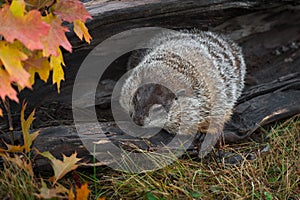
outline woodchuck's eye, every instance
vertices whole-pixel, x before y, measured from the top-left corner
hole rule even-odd
[[[160,112],[164,110],[164,107],[160,104],[155,104],[153,105],[152,105],[149,111],[149,112],[156,113]]]
[[[133,116],[133,112],[130,112],[129,115],[131,119]]]

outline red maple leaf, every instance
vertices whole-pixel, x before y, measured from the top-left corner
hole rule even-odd
[[[45,37],[42,39],[44,46],[43,55],[47,57],[51,55],[57,56],[59,55],[57,51],[60,45],[70,52],[72,52],[72,47],[65,34],[65,32],[66,32],[70,31],[65,27],[60,24],[62,24],[62,20],[60,18],[56,17],[51,14],[48,14],[44,19],[50,26],[49,34]]]
[[[4,101],[6,96],[10,98],[12,100],[19,102],[17,95],[17,92],[12,88],[10,78],[7,72],[1,69],[0,70],[0,96]]]
[[[89,18],[89,19],[93,18],[91,16],[85,8],[83,4],[78,0],[62,0],[58,2],[54,9],[54,13],[60,16],[62,19],[71,23],[75,20],[80,20],[84,22]]]
[[[26,15],[22,16],[14,16],[10,9],[8,5],[5,5],[0,11],[0,34],[4,36],[5,40],[12,43],[16,38],[23,43],[28,49],[32,50],[43,49],[43,44],[40,38],[47,35],[50,27],[47,23],[43,22],[39,11],[35,10],[30,11]]]

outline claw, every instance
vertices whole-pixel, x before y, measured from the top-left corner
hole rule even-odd
[[[223,133],[221,132],[218,133],[219,137],[217,143],[218,155],[220,162],[222,158],[221,151],[220,151],[223,147],[223,142],[224,144],[223,137]]]

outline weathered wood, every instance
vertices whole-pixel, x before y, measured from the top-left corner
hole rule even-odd
[[[245,138],[254,132],[259,127],[290,116],[300,113],[300,73],[294,74],[287,77],[283,77],[270,83],[262,84],[254,86],[245,91],[240,99],[239,103],[236,107],[231,121],[227,125],[224,131],[225,139],[229,142],[237,142]],[[104,145],[109,142],[114,142],[126,149],[133,145],[146,150],[150,148],[155,149],[161,142],[167,144],[172,137],[166,133],[162,132],[163,133],[150,139],[148,144],[145,140],[126,136],[122,130],[118,129],[115,123],[111,122],[100,122],[100,126],[104,129],[100,132],[91,124],[87,124],[87,134],[79,137],[74,126],[62,126],[45,128],[41,129],[41,133],[35,141],[33,146],[42,151],[51,151],[56,157],[61,158],[62,154],[69,155],[74,152],[78,152],[79,157],[82,157],[84,162],[97,165],[104,165],[111,164],[112,160],[99,160],[94,163],[90,152],[87,151],[83,144],[87,142],[96,141]],[[50,169],[47,159],[39,156],[36,159],[35,166],[41,169]],[[0,136],[1,141],[9,142],[10,138],[8,134]],[[16,134],[16,143],[22,143],[21,132]],[[192,154],[194,150],[192,146],[189,150]],[[4,146],[2,142],[0,146]]]
[[[71,97],[73,84],[80,65],[86,56],[94,47],[105,39],[115,34],[128,29],[146,26],[156,26],[174,29],[195,28],[220,32],[236,40],[243,48],[247,65],[247,71],[246,88],[235,109],[232,119],[226,126],[224,132],[227,142],[237,142],[250,136],[257,128],[294,115],[300,113],[300,17],[298,1],[273,1],[269,3],[262,1],[231,1],[221,0],[207,1],[189,0],[185,1],[173,0],[138,0],[136,1],[91,1],[86,4],[94,19],[87,23],[93,38],[92,45],[86,45],[74,37],[73,32],[68,35],[74,45],[73,54],[65,53],[65,60],[67,64],[66,73],[66,82],[62,83],[61,94],[57,94],[53,85],[40,83],[36,84],[33,92],[27,91],[21,93],[21,100],[26,96],[30,106],[38,108],[34,128],[47,127],[41,130],[41,135],[34,141],[34,146],[42,151],[51,151],[55,156],[60,157],[62,153],[69,155],[75,151],[89,163],[93,162],[92,157],[82,144],[93,139],[93,134],[78,136],[72,123]],[[110,103],[110,94],[115,82],[125,71],[129,54],[123,56],[111,65],[102,80],[108,80],[109,87],[100,84],[97,99],[97,109],[100,120],[109,122],[101,122],[101,127],[105,127],[102,133],[94,132],[96,139],[102,138],[105,143],[110,139],[117,144],[129,148],[130,144],[134,144],[143,149],[151,148],[155,149],[159,141],[168,142],[169,137],[167,133],[163,133],[159,136],[153,138],[150,142],[128,137],[113,123],[109,107]],[[44,169],[49,164],[47,160],[41,157],[36,157],[36,169]],[[19,106],[13,106],[15,121],[19,119]],[[95,164],[100,165],[109,164],[110,160],[100,160]],[[0,139],[9,142],[8,134],[1,134]],[[16,143],[22,142],[20,133],[16,133]],[[4,123],[0,121],[1,130],[8,130]],[[69,126],[61,126],[65,123]]]
[[[295,74],[291,74],[268,83],[265,83],[251,87],[245,90],[236,107],[231,120],[226,126],[224,131],[225,139],[229,142],[237,142],[248,137],[249,136],[260,127],[271,123],[280,120],[287,118],[300,113],[300,73]]]

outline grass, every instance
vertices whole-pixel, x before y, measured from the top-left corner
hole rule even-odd
[[[264,199],[269,200],[274,199],[283,200],[281,199],[300,200],[300,117],[298,116],[276,125],[267,131],[262,129],[265,134],[265,140],[260,143],[253,141],[237,145],[224,146],[225,152],[231,152],[235,155],[240,155],[241,161],[237,164],[233,165],[227,164],[224,161],[218,164],[216,162],[205,160],[199,161],[195,161],[191,159],[181,159],[166,167],[156,171],[139,174],[129,174],[107,169],[99,169],[98,173],[93,175],[81,174],[82,179],[90,182],[91,189],[94,193],[91,199],[104,196],[108,199],[147,199],[149,200],[162,199]]]
[[[225,159],[218,164],[210,159],[198,160],[188,159],[179,159],[172,164],[159,170],[140,174],[130,174],[113,170],[107,167],[102,167],[94,168],[92,171],[76,170],[82,182],[88,182],[91,192],[90,199],[96,199],[99,197],[106,197],[106,199],[144,199],[148,200],[165,199],[258,199],[274,200],[277,199],[300,200],[300,116],[296,116],[279,124],[275,125],[268,130],[261,129],[265,139],[258,142],[254,141],[233,145],[226,145],[223,151],[230,152],[235,156],[239,155],[240,161],[238,164],[226,164]],[[0,171],[0,199],[34,199],[33,194],[37,192],[37,185],[32,175],[25,170],[6,160],[3,170]],[[70,176],[61,181],[67,183],[74,182]]]
[[[9,160],[4,157],[2,157],[2,158],[4,162],[3,168],[1,168],[0,175],[0,199],[6,199],[25,200],[34,199],[34,194],[38,192],[38,187],[34,177],[33,173],[29,172],[32,170],[26,170],[26,166],[17,165],[16,163]],[[21,164],[21,162],[18,163]]]

